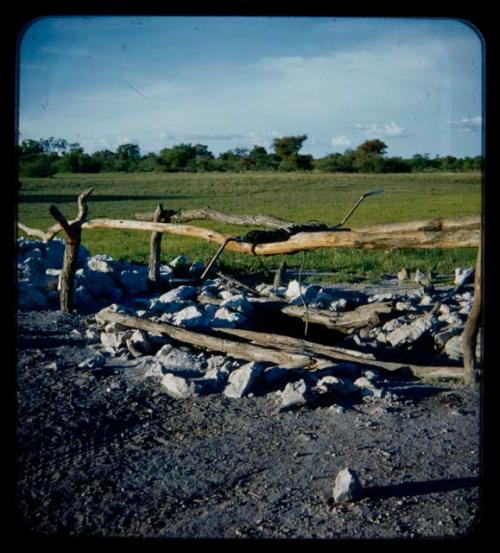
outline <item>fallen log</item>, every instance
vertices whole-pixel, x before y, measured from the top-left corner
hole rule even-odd
[[[423,366],[405,363],[389,362],[378,360],[372,355],[334,346],[329,346],[287,336],[240,329],[216,328],[218,332],[246,339],[253,343],[276,349],[284,349],[290,352],[299,352],[320,355],[335,362],[344,361],[361,365],[381,368],[391,372],[406,367],[410,369],[414,376],[421,378],[463,378],[465,373],[463,367],[435,366]]]
[[[124,326],[166,335],[177,341],[201,348],[225,353],[235,358],[252,361],[273,363],[290,368],[319,369],[333,365],[332,361],[318,358],[312,355],[277,350],[231,340],[198,332],[188,330],[165,323],[159,323],[124,314],[103,310],[96,315],[96,319],[101,322],[107,322],[118,323]]]
[[[343,332],[347,332],[352,329],[359,329],[378,324],[380,321],[379,314],[390,314],[393,310],[389,305],[382,303],[374,303],[361,306],[351,311],[339,313],[330,311],[311,308],[306,309],[301,306],[289,305],[286,301],[274,298],[268,299],[263,297],[255,298],[249,296],[247,299],[256,309],[278,312],[288,316],[296,318],[326,327],[326,328]],[[201,294],[196,299],[201,303],[219,305],[225,301],[208,295]]]

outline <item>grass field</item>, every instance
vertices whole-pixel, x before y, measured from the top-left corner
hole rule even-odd
[[[133,219],[136,212],[152,211],[160,201],[166,209],[183,209],[208,206],[231,213],[244,214],[264,213],[299,222],[314,220],[332,225],[339,222],[356,199],[363,193],[376,188],[384,188],[384,194],[367,198],[346,225],[353,228],[368,224],[399,222],[443,216],[448,218],[481,214],[481,175],[477,173],[393,174],[372,175],[360,174],[289,173],[161,173],[111,174],[65,174],[46,179],[22,178],[19,192],[18,219],[29,226],[45,229],[55,222],[49,214],[49,206],[54,203],[71,219],[76,213],[76,198],[80,192],[90,187],[96,188],[89,200],[89,218],[107,217]],[[355,275],[371,279],[383,273],[397,272],[403,265],[410,270],[433,270],[441,274],[453,272],[455,266],[473,266],[475,253],[472,249],[442,250],[402,250],[389,252],[338,249],[320,249],[307,254],[305,268],[338,272],[334,280],[348,280]],[[149,234],[143,232],[108,230],[83,231],[82,241],[92,254],[105,253],[119,259],[147,262],[149,247]],[[162,241],[162,260],[166,261],[181,254],[208,262],[217,246],[202,241],[165,234]],[[277,266],[280,258],[276,257],[263,258],[225,252],[218,263],[226,269],[265,272]],[[249,228],[227,226],[207,220],[189,223],[239,235],[245,233]],[[289,266],[300,266],[302,253],[287,258]]]

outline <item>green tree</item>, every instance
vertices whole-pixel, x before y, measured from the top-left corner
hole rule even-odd
[[[273,141],[273,147],[277,156],[282,160],[295,161],[302,146],[304,141],[307,140],[307,135],[301,135],[299,136],[287,136],[280,138],[275,138]]]
[[[385,155],[387,149],[387,145],[382,141],[378,139],[371,139],[364,142],[357,147],[357,152],[362,155],[374,155],[381,156]]]

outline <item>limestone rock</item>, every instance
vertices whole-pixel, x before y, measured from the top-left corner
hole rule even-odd
[[[302,379],[295,382],[288,383],[285,388],[280,394],[281,398],[281,404],[279,408],[280,412],[286,411],[300,407],[307,404],[308,400],[308,387],[305,381]]]
[[[338,472],[335,481],[333,489],[333,498],[335,502],[340,503],[338,502],[357,501],[362,495],[362,488],[356,471],[349,468],[345,468]]]
[[[228,378],[228,383],[223,393],[226,397],[235,398],[240,398],[247,394],[255,380],[259,376],[263,369],[263,366],[259,363],[251,362],[242,366],[231,373]]]
[[[174,325],[190,328],[201,326],[203,322],[204,317],[204,313],[195,305],[191,305],[175,313],[172,321]]]
[[[350,380],[344,378],[340,378],[335,376],[324,376],[318,380],[316,385],[316,389],[321,392],[333,392],[338,394],[342,396],[348,396],[358,392],[359,388],[353,384]]]
[[[170,396],[176,399],[184,399],[198,396],[200,392],[199,388],[196,383],[185,378],[168,373],[169,374],[164,375],[161,381],[162,385]]]

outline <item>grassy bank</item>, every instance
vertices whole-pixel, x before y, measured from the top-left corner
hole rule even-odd
[[[481,178],[479,173],[389,174],[384,175],[301,173],[202,173],[122,174],[111,173],[92,175],[76,174],[60,175],[47,179],[22,178],[19,194],[18,219],[30,226],[45,228],[53,224],[48,209],[54,203],[70,218],[76,213],[76,198],[81,191],[91,186],[95,188],[89,203],[89,217],[133,218],[136,212],[153,210],[159,201],[168,209],[182,209],[209,206],[231,213],[246,214],[264,213],[299,222],[314,220],[332,225],[340,221],[358,196],[371,189],[384,188],[384,195],[367,198],[349,221],[349,226],[353,228],[368,224],[399,222],[438,217],[456,217],[480,214],[481,210]],[[473,265],[475,254],[474,250],[403,250],[391,252],[372,252],[344,249],[324,249],[307,253],[306,268],[324,271],[338,271],[338,279],[347,279],[352,273],[372,277],[387,272],[394,272],[404,265],[409,269],[435,270],[440,273],[450,273],[456,266]],[[141,262],[147,262],[149,246],[148,232],[93,230],[83,232],[83,243],[92,254],[105,253],[117,258]],[[182,253],[193,259],[210,260],[217,246],[194,239],[165,235],[162,241],[162,256],[165,261]],[[226,268],[263,271],[276,267],[279,260],[275,257],[265,258],[224,253],[219,260]],[[242,234],[250,228],[225,226],[214,222],[192,222],[228,233]],[[289,265],[299,265],[303,255],[288,256]]]

